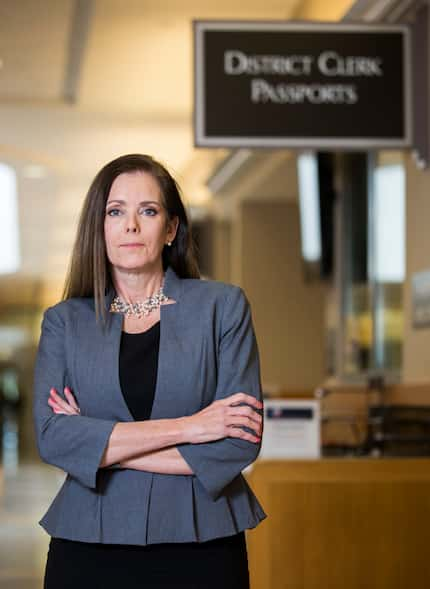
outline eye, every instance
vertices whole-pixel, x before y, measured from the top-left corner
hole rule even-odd
[[[157,214],[157,210],[153,208],[148,207],[148,208],[143,209],[144,214],[150,216],[155,216]]]
[[[107,212],[106,214],[110,216],[117,216],[117,213],[120,213],[120,209],[116,208],[113,208],[108,211]]]

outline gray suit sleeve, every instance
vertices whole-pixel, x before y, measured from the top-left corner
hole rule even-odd
[[[219,345],[217,389],[214,400],[221,399],[242,391],[253,396],[262,401],[262,395],[258,347],[253,327],[250,305],[242,289],[237,286],[233,286],[224,304],[221,337]],[[257,459],[261,446],[261,442],[257,443],[234,437],[227,437],[222,439],[204,443],[192,444],[177,444],[178,450],[213,500],[217,499],[223,489],[227,485],[247,466]],[[254,434],[255,432],[244,426],[243,429]],[[261,415],[263,410],[257,410]]]
[[[49,393],[52,386],[64,399],[64,387],[68,385],[65,348],[65,333],[64,322],[52,306],[45,311],[42,323],[41,335],[36,360],[34,374],[33,416],[38,451],[43,461],[58,467],[68,473],[85,486],[95,489],[98,468],[106,446],[116,421],[76,415],[55,414],[48,404]]]

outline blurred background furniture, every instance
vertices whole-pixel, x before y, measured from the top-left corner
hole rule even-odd
[[[251,589],[404,589],[408,587],[427,589],[430,585],[430,560],[427,553],[430,540],[430,459],[424,458],[325,458],[318,460],[257,461],[247,477],[268,516],[257,528],[247,531],[251,584]]]

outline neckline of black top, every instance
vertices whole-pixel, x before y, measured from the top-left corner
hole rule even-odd
[[[154,330],[155,327],[159,327],[160,323],[160,321],[159,321],[155,323],[152,326],[146,330],[142,332],[136,332],[134,333],[130,332],[122,331],[122,335],[127,336],[143,336]]]

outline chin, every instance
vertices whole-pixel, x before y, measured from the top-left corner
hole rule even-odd
[[[112,264],[113,269],[120,271],[126,272],[135,273],[141,272],[153,266],[153,263],[149,262],[146,260],[141,262],[134,260],[133,262],[129,260],[127,261],[122,261]]]

